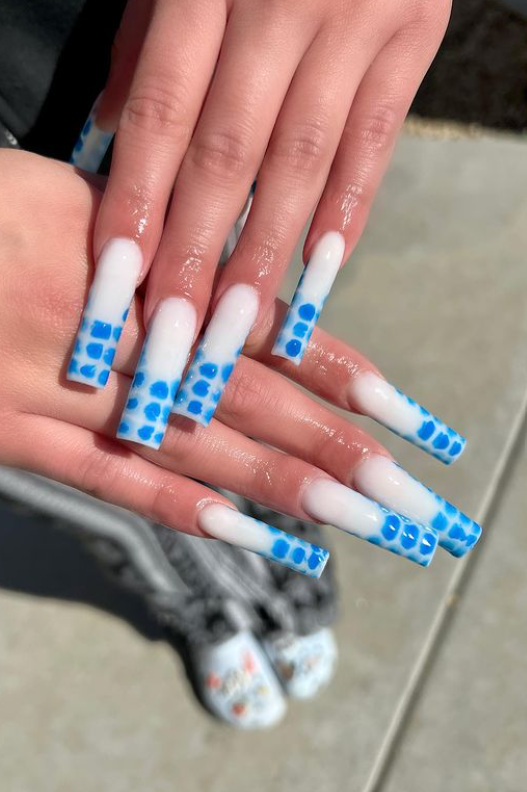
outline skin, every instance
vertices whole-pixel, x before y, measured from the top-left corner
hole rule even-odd
[[[117,132],[109,183],[96,223],[94,242],[96,259],[107,240],[120,235],[138,240],[144,255],[143,279],[152,265],[144,309],[147,323],[160,299],[174,294],[193,300],[201,325],[213,291],[216,266],[225,240],[245,202],[251,184],[258,175],[258,185],[253,206],[239,243],[215,286],[212,307],[229,285],[242,282],[256,287],[260,297],[259,323],[265,320],[302,230],[312,212],[316,209],[304,250],[305,261],[318,238],[328,230],[343,232],[347,259],[359,239],[406,113],[443,37],[450,13],[450,0],[149,0],[129,0],[115,44],[111,71],[96,123]]]
[[[137,296],[126,324],[107,388],[95,390],[65,380],[65,369],[92,274],[93,258],[91,247],[93,223],[100,204],[104,182],[97,178],[88,180],[67,165],[17,151],[0,152],[0,296],[3,307],[0,316],[3,367],[0,382],[0,464],[32,470],[139,513],[178,530],[198,534],[197,514],[208,502],[230,503],[192,478],[232,490],[294,517],[307,517],[300,505],[302,487],[317,478],[329,476],[351,486],[355,469],[370,453],[390,455],[367,433],[298,389],[284,374],[294,376],[300,384],[337,405],[349,408],[345,395],[350,378],[374,367],[351,347],[319,331],[301,369],[269,356],[273,323],[278,322],[286,306],[276,303],[237,365],[215,418],[207,429],[174,415],[160,452],[114,439],[144,337],[142,299]],[[281,373],[267,365],[272,359]]]

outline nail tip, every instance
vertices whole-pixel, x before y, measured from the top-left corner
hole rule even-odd
[[[298,367],[302,361],[303,353],[302,351],[297,357],[292,357],[279,347],[275,346],[271,349],[271,354],[274,356],[279,357],[290,362],[294,365]]]
[[[320,558],[320,562],[317,567],[313,570],[307,570],[307,574],[315,579],[319,579],[322,575],[329,560],[330,554],[328,550],[324,548],[320,548],[319,551]]]
[[[70,382],[86,386],[95,390],[102,390],[106,387],[106,383],[102,384],[97,382],[94,382],[82,377],[77,377],[74,375],[67,374],[66,379]]]

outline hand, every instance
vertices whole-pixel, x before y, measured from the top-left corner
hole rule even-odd
[[[242,346],[251,325],[264,321],[301,231],[313,209],[317,207],[304,250],[304,260],[312,258],[301,292],[292,303],[295,320],[279,338],[273,352],[299,363],[333,278],[359,238],[407,110],[443,36],[450,10],[449,0],[153,0],[130,0],[116,41],[112,69],[96,119],[99,125],[117,130],[110,177],[96,225],[94,253],[121,261],[124,304],[154,261],[146,294],[145,321],[148,325],[162,299],[184,296],[195,310],[193,335],[197,336],[208,306],[221,249],[244,205],[253,180],[258,176],[256,194],[243,233],[216,286],[213,309],[229,290],[231,294],[231,323],[238,326],[237,347]],[[120,258],[124,246],[107,248],[114,239],[135,241],[124,264]],[[184,403],[177,408],[189,417],[195,417]],[[238,317],[241,302],[247,307],[244,317]],[[246,288],[232,292],[241,283]]]
[[[309,574],[320,574],[326,553],[306,546],[292,537],[282,536],[233,511],[229,501],[193,479],[231,490],[293,517],[325,521],[425,565],[431,560],[436,540],[435,522],[442,545],[458,556],[467,551],[479,537],[479,527],[396,466],[387,451],[369,435],[297,389],[289,380],[260,362],[242,356],[228,386],[216,419],[206,429],[181,418],[172,419],[161,451],[114,439],[144,337],[141,300],[136,298],[105,390],[94,390],[66,381],[64,374],[76,317],[90,279],[90,237],[101,194],[67,166],[19,152],[0,152],[0,292],[3,308],[0,319],[3,367],[0,385],[0,463],[41,473],[179,530],[202,535],[212,535],[263,553]],[[365,395],[360,380],[376,378],[390,388],[367,360],[338,340],[319,332],[301,370],[284,361],[279,364],[305,386],[348,409]],[[264,361],[268,357],[269,329],[262,328],[249,352]],[[425,525],[418,525],[388,510],[397,503],[396,510]],[[451,531],[463,525],[463,537]]]

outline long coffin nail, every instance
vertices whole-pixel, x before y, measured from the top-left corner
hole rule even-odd
[[[325,549],[296,537],[258,520],[249,517],[227,506],[216,503],[204,507],[199,513],[198,518],[199,527],[210,536],[257,553],[264,557],[277,562],[291,569],[307,576],[319,578],[329,558],[329,552]]]
[[[193,341],[196,325],[196,313],[194,307],[186,300],[180,298],[172,297],[161,302],[151,321],[129,393],[128,400],[122,415],[116,437],[139,443],[154,448],[159,448],[164,436],[174,401]]]
[[[351,382],[349,393],[352,403],[366,415],[374,419],[404,439],[412,443],[446,464],[450,464],[460,456],[466,444],[465,438],[382,378],[372,372],[365,372],[355,377]]]
[[[108,242],[103,249],[94,277],[75,343],[74,350],[66,375],[69,380],[89,385],[96,388],[104,387],[108,379],[118,342],[135,292],[137,280],[142,266],[142,255],[139,246],[131,240],[123,238],[116,238]]]
[[[381,455],[375,455],[363,461],[354,474],[354,484],[361,493],[410,518],[435,529],[439,537],[439,545],[456,557],[461,557],[471,550],[481,536],[481,526],[464,514],[454,506],[415,479],[396,463]]]
[[[99,128],[95,122],[97,111],[101,96],[101,94],[96,100],[92,108],[73,150],[70,159],[70,163],[84,170],[94,173],[98,171],[114,136],[112,132],[107,132]]]
[[[296,365],[299,365],[323,307],[343,260],[345,249],[345,240],[340,233],[332,231],[323,235],[317,243],[300,279],[284,321],[272,350],[272,354],[288,359]]]
[[[182,387],[177,397],[173,412],[187,417],[205,426],[209,424],[249,333],[257,317],[259,303],[258,294],[253,287],[243,284],[237,284],[230,287],[221,298],[199,345]]]
[[[335,481],[327,479],[317,479],[304,488],[302,499],[302,507],[312,518],[331,525],[344,531],[381,547],[425,567],[430,564],[437,545],[437,534],[434,529],[423,527],[365,497],[359,493]]]

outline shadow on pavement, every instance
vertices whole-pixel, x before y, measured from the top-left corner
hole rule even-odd
[[[0,505],[0,588],[15,592],[20,592],[34,596],[86,603],[127,621],[142,635],[151,640],[161,640],[164,636],[140,597],[123,589],[106,576],[94,557],[87,551],[79,539],[47,520],[14,513]]]

